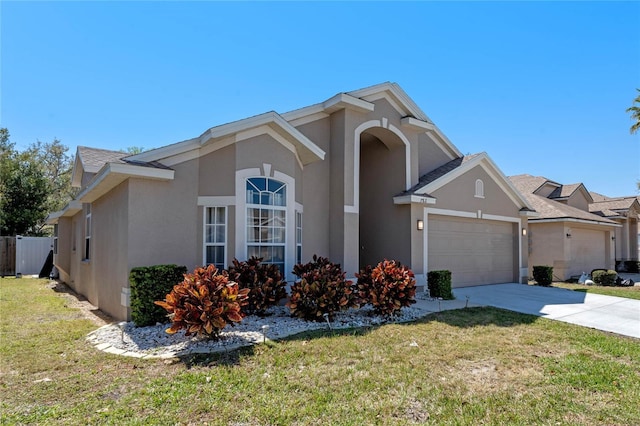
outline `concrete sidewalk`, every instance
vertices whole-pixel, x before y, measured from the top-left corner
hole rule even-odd
[[[497,284],[453,289],[457,302],[463,306],[468,300],[469,307],[478,305],[491,306],[579,325],[615,333],[640,339],[640,300],[601,295],[550,287],[533,286],[521,284]]]

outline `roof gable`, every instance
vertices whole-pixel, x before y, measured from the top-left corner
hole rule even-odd
[[[126,161],[159,161],[171,165],[211,152],[229,145],[262,134],[268,134],[284,146],[290,149],[296,154],[301,165],[306,165],[315,161],[324,160],[325,152],[288,122],[280,115],[273,111],[263,114],[210,128],[199,137],[127,157]]]
[[[78,146],[77,149],[72,172],[72,177],[71,181],[73,187],[80,187],[81,185],[83,173],[89,173],[96,174],[106,163],[115,162],[123,162],[122,160],[127,154],[121,151],[117,151],[93,148],[82,146]]]
[[[396,196],[405,198],[412,195],[423,196],[429,197],[429,194],[442,187],[477,166],[482,167],[485,171],[504,192],[519,208],[530,211],[534,210],[527,200],[513,185],[486,153],[480,153],[457,158],[445,164],[422,176],[414,187]]]

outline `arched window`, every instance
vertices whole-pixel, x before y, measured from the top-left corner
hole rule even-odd
[[[484,198],[484,184],[482,180],[481,179],[477,179],[475,183],[475,197],[482,198]]]
[[[247,256],[263,257],[263,263],[276,264],[284,275],[285,259],[286,229],[286,184],[271,178],[262,177],[247,178],[246,185],[247,225]]]

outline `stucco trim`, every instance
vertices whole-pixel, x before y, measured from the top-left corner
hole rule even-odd
[[[572,218],[554,218],[552,219],[529,219],[529,224],[544,223],[554,223],[569,222],[596,225],[618,228],[623,226],[622,224],[608,223],[597,221],[591,221],[582,219]]]
[[[219,206],[221,207],[235,205],[236,201],[236,197],[232,195],[233,196],[199,196],[197,200],[197,205],[199,206],[210,207]]]
[[[269,112],[257,116],[211,128],[200,137],[200,145],[204,145],[235,133],[236,134],[256,128],[265,129],[265,125],[269,127],[290,143],[295,147],[302,163],[306,165],[312,162],[325,159],[325,152],[319,147],[289,123],[280,115],[274,112]]]
[[[340,93],[327,100],[322,104],[325,111],[330,114],[341,109],[351,109],[356,111],[365,113],[374,111],[375,107],[374,104],[352,96],[345,93]]]
[[[133,155],[128,157],[124,157],[124,160],[129,161],[142,161],[140,162],[159,161],[168,158],[199,148],[199,138],[193,138],[162,147],[154,149],[138,154]]]
[[[427,136],[452,160],[458,158],[462,156],[462,154],[448,138],[442,133],[438,127],[434,125],[434,130],[426,132]]]
[[[398,196],[394,197],[394,204],[400,205],[405,204],[410,204],[414,203],[419,204],[436,204],[436,198],[426,195],[422,196],[411,194],[410,195]]]
[[[431,123],[411,117],[405,117],[401,119],[401,125],[415,131],[435,131],[435,124]]]
[[[345,204],[344,211],[348,213],[359,213],[360,171],[360,158],[361,144],[360,137],[362,133],[371,128],[379,127],[384,128],[392,132],[402,141],[405,146],[405,190],[411,189],[411,145],[408,139],[399,128],[389,123],[385,117],[380,120],[370,120],[360,124],[354,131],[353,164],[353,199],[352,204]]]
[[[87,186],[75,199],[84,203],[91,203],[124,181],[131,177],[141,178],[155,180],[168,181],[174,179],[174,170],[139,166],[129,164],[115,163],[107,163],[102,168]]]
[[[46,224],[54,224],[58,223],[58,219],[62,217],[72,217],[77,213],[82,210],[82,203],[76,200],[71,200],[61,211],[54,212],[48,215],[46,219]]]

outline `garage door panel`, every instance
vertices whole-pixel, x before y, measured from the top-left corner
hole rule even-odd
[[[513,246],[514,242],[513,227],[512,223],[473,219],[446,217],[433,215],[429,217],[428,230],[428,261],[430,270],[444,269],[452,271],[452,283],[454,287],[509,282],[514,281],[514,269]]]
[[[572,267],[571,274],[578,274],[582,272],[589,272],[593,269],[602,268],[606,268],[606,251],[605,244],[601,243],[605,240],[605,231],[585,229],[577,228],[572,229],[572,237],[570,242]]]

